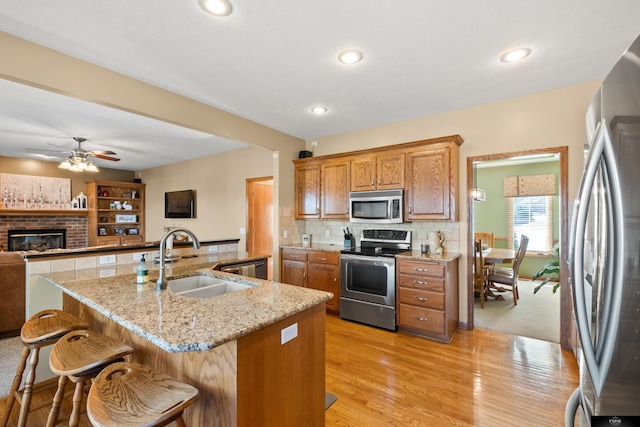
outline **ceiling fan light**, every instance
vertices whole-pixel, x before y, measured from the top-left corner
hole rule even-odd
[[[83,170],[77,165],[79,164],[73,164],[69,169],[70,171],[75,172],[80,172]]]
[[[58,167],[62,169],[71,169],[72,166],[70,161],[68,160],[70,159],[66,159],[60,163]]]
[[[81,160],[80,162],[76,164],[77,168],[80,170],[85,170],[87,168],[87,164],[85,160]]]
[[[86,171],[91,172],[99,172],[99,170],[92,161],[89,161],[87,164]]]

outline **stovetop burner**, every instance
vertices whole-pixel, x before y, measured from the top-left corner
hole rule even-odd
[[[359,247],[342,249],[341,253],[346,254],[370,256],[375,256],[392,257],[399,253],[411,250],[411,231],[397,230],[377,230],[363,230],[361,240],[361,246]]]

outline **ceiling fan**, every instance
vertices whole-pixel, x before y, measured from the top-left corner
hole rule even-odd
[[[98,169],[90,158],[93,157],[104,160],[115,161],[119,161],[120,159],[112,156],[117,154],[114,152],[109,150],[93,151],[87,151],[82,148],[82,143],[86,141],[86,138],[78,137],[72,137],[78,144],[77,148],[69,149],[52,144],[48,144],[56,147],[63,148],[63,150],[37,150],[40,151],[70,153],[69,157],[64,160],[60,163],[59,167],[63,169],[68,169],[72,171],[81,171],[98,172]]]

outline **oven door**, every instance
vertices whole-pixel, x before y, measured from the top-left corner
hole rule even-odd
[[[341,254],[341,297],[350,299],[395,307],[395,258],[391,257],[383,257]]]

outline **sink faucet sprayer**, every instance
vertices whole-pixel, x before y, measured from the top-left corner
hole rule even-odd
[[[177,233],[184,233],[188,235],[192,240],[194,249],[199,249],[201,245],[199,241],[192,231],[184,228],[173,228],[165,233],[162,237],[160,243],[160,255],[159,276],[156,285],[156,290],[162,290],[166,289],[167,285],[167,281],[164,273],[165,259],[165,252],[166,242],[168,238]]]

